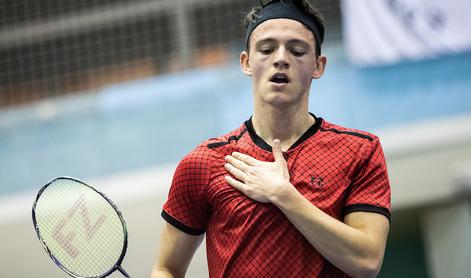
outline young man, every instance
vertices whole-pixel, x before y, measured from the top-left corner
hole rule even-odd
[[[304,0],[294,1],[267,1],[248,15],[247,36],[247,49],[240,54],[241,70],[253,79],[254,115],[234,131],[217,139],[212,139],[200,145],[182,160],[176,170],[168,199],[163,208],[162,216],[168,222],[161,237],[159,257],[150,277],[183,277],[194,253],[206,233],[207,255],[210,277],[375,277],[378,273],[382,262],[389,227],[390,209],[390,189],[384,157],[378,138],[374,135],[337,126],[309,113],[308,102],[311,81],[323,75],[327,59],[320,53],[324,30],[321,18]]]

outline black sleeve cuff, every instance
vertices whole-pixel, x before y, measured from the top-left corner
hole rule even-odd
[[[200,230],[194,229],[182,223],[163,210],[162,211],[161,215],[164,220],[165,220],[170,224],[181,231],[190,235],[200,235],[206,232],[204,231],[206,230]]]
[[[359,211],[378,213],[384,215],[388,220],[391,225],[391,214],[389,210],[383,207],[367,204],[354,204],[348,206],[344,208],[343,213],[343,217],[344,217],[348,214],[354,212],[361,212]]]

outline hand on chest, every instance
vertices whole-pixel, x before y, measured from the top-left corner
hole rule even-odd
[[[321,209],[331,214],[338,214],[333,211],[338,211],[337,207],[342,203],[349,186],[352,182],[352,176],[351,172],[354,168],[354,161],[349,161],[343,157],[330,153],[322,152],[321,150],[307,151],[294,150],[283,153],[284,158],[289,175],[290,184],[296,188],[303,196]],[[228,184],[225,177],[229,173],[222,162],[214,169],[214,177],[209,188],[209,194],[211,206],[215,210],[230,210],[232,213],[237,212],[237,208],[241,207],[245,208],[252,205],[256,206],[257,202],[249,198],[244,194],[232,186]],[[251,158],[266,162],[273,162],[273,155],[269,153]]]

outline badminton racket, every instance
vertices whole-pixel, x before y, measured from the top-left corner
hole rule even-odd
[[[42,245],[55,264],[71,276],[79,278],[100,277],[105,277],[117,270],[126,277],[130,277],[121,266],[127,247],[127,232],[126,225],[121,213],[113,202],[102,193],[84,182],[70,177],[57,177],[45,184],[39,191],[33,204],[32,213],[34,228]]]

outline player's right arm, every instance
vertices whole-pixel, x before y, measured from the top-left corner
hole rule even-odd
[[[204,237],[204,234],[195,236],[184,233],[167,222],[163,229],[160,241],[158,256],[156,260],[150,278],[163,278],[172,277],[170,278],[184,277],[193,256],[196,250],[201,243]]]
[[[184,277],[193,255],[203,239],[209,217],[209,213],[206,195],[206,187],[209,182],[211,174],[211,157],[205,144],[201,144],[182,159],[176,168],[170,188],[167,200],[164,204],[161,215],[166,222],[162,231],[157,258],[152,269],[151,278],[178,277]]]

